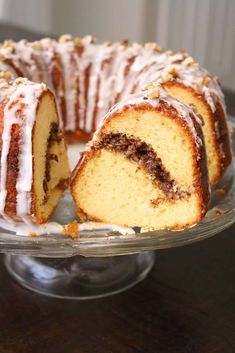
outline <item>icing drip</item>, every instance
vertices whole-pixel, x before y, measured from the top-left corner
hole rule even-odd
[[[9,223],[3,220],[0,220],[0,225],[2,228],[15,233],[16,235],[27,236],[34,232],[36,236],[37,235],[63,234],[65,228],[69,225],[62,225],[56,222],[50,222],[41,225],[31,224],[30,225],[22,223]],[[117,232],[123,235],[129,235],[136,234],[132,228],[124,227],[113,224],[108,224],[96,222],[86,222],[79,225],[79,236],[82,236],[82,232],[83,233],[96,230],[100,231]]]
[[[63,43],[56,43],[56,49],[60,56],[62,63],[63,69],[63,73],[65,88],[65,93],[64,91],[66,102],[66,121],[64,127],[66,131],[74,131],[76,128],[76,115],[75,110],[76,104],[75,106],[76,96],[76,86],[77,68],[72,60],[72,56],[74,52],[74,45],[73,41],[67,41]]]

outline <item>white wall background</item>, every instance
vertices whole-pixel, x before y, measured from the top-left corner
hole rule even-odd
[[[0,21],[10,23],[46,34],[51,33],[57,35],[65,33],[82,36],[86,34],[92,34],[100,40],[110,39],[115,40],[128,38],[132,41],[157,41],[166,48],[179,49],[185,49],[210,71],[218,75],[224,86],[235,90],[235,0],[0,0]]]

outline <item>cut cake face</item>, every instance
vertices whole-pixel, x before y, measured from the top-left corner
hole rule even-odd
[[[107,115],[75,170],[71,186],[72,193],[78,209],[78,213],[81,217],[104,222],[134,227],[135,226],[153,229],[182,229],[195,224],[202,219],[206,211],[209,200],[209,189],[205,147],[200,121],[196,114],[188,107],[168,95],[165,89],[158,85],[156,87],[150,86],[143,92],[130,96],[127,100],[116,105]]]

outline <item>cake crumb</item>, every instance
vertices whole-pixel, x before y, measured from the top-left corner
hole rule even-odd
[[[31,237],[37,237],[38,235],[36,232],[32,231],[28,233],[28,236]]]
[[[217,216],[219,216],[223,215],[224,212],[222,210],[218,209],[216,209],[215,212]]]
[[[154,208],[158,207],[162,200],[163,199],[157,198],[155,199],[151,199],[150,202],[150,207]]]
[[[155,42],[147,42],[147,44],[146,42],[144,46],[146,50],[147,49],[153,50],[160,53],[163,52],[163,48],[157,43]]]
[[[218,188],[215,192],[217,196],[224,196],[226,192],[224,188]]]
[[[74,221],[68,224],[69,225],[64,226],[63,233],[68,236],[69,236],[74,239],[77,239],[79,235],[79,224],[76,222],[78,221]]]

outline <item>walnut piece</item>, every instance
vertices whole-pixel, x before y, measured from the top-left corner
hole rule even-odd
[[[160,94],[160,92],[158,88],[156,87],[154,88],[153,88],[149,90],[148,89],[147,96],[149,99],[154,99],[159,98]]]
[[[194,59],[190,56],[185,59],[184,60],[182,63],[184,66],[189,66],[193,64],[194,63]]]
[[[205,76],[203,79],[202,83],[207,86],[208,86],[209,82],[210,84],[211,78],[209,76]]]
[[[64,43],[70,41],[71,41],[72,37],[71,35],[66,34],[61,36],[60,36],[58,40],[59,43]]]
[[[157,52],[162,52],[163,50],[163,49],[158,43],[154,42],[147,42],[144,47],[147,49],[153,50]]]

